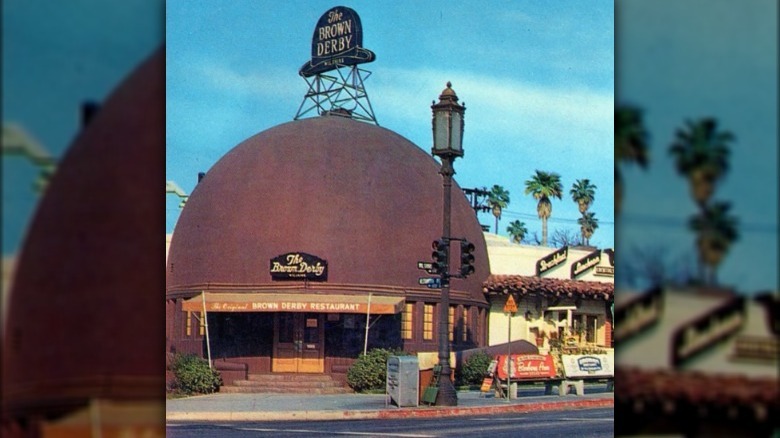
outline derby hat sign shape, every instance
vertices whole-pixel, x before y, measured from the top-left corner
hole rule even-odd
[[[375,53],[362,47],[362,28],[360,18],[354,10],[340,5],[329,10],[322,15],[316,25],[312,39],[311,59],[300,68],[299,74],[304,77],[308,77],[344,66],[351,66],[363,63],[372,62],[375,58]]]

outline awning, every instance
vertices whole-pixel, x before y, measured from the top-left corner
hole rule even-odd
[[[205,292],[182,302],[183,311],[203,311],[204,294],[206,311],[211,312],[301,312],[324,313],[395,314],[402,311],[404,304],[404,297],[386,296],[371,294],[369,310],[369,295],[299,294],[257,293],[224,293]]]

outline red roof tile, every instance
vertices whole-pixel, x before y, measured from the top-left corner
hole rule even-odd
[[[509,293],[522,295],[533,294],[543,294],[557,296],[566,296],[570,297],[579,296],[587,298],[610,300],[614,297],[614,283],[595,282],[516,275],[491,275],[483,284],[483,292],[492,295],[505,295]]]
[[[617,367],[615,377],[617,383],[615,397],[619,401],[673,402],[677,405],[695,405],[701,407],[762,405],[776,412],[780,406],[780,400],[778,392],[777,379],[767,378],[753,378],[742,375],[710,374],[701,372],[662,370],[642,370],[635,368],[623,368]]]

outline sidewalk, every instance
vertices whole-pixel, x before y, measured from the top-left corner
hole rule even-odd
[[[614,403],[613,393],[606,391],[605,385],[586,385],[584,396],[568,395],[543,395],[544,389],[534,387],[520,388],[518,398],[509,400],[493,397],[492,393],[486,396],[478,391],[458,392],[458,406],[444,407],[421,405],[417,407],[398,407],[387,402],[387,396],[383,394],[341,394],[337,395],[265,394],[215,394],[168,400],[166,404],[166,421],[266,421],[367,419],[452,416],[459,415],[488,415],[497,413],[545,411],[602,407],[611,407]]]

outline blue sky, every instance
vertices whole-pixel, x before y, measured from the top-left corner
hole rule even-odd
[[[731,171],[715,192],[714,199],[732,202],[732,211],[739,219],[741,237],[723,261],[719,275],[721,282],[748,293],[778,288],[778,105],[778,20],[777,1],[752,0],[736,3],[727,0],[623,1],[617,3],[618,32],[616,90],[617,101],[641,106],[650,136],[651,165],[647,171],[631,168],[625,169],[626,193],[617,234],[620,262],[628,262],[639,250],[661,252],[670,271],[694,265],[694,235],[687,230],[687,220],[697,210],[690,197],[687,181],[677,174],[667,151],[676,131],[686,120],[712,116],[717,118],[720,128],[732,132],[736,137],[732,150]]]
[[[396,2],[379,6],[370,1],[345,4],[361,14],[365,45],[378,55],[366,84],[379,124],[402,134],[427,151],[430,146],[429,106],[449,79],[467,106],[465,140],[466,156],[456,162],[457,180],[463,187],[502,185],[511,191],[512,201],[501,222],[501,233],[511,219],[523,219],[532,231],[538,230],[534,201],[522,194],[523,182],[536,168],[560,172],[567,189],[576,178],[590,177],[599,187],[593,208],[602,224],[592,241],[601,247],[612,246],[612,120],[613,54],[612,3],[548,2],[492,2],[490,8],[454,2]],[[777,225],[777,2],[754,0],[735,3],[722,0],[627,0],[618,2],[617,77],[614,83],[618,101],[641,105],[651,136],[651,165],[648,170],[626,169],[626,197],[620,222],[618,257],[631,257],[636,250],[660,248],[671,269],[691,263],[693,238],[684,225],[695,209],[687,194],[687,183],[675,173],[665,150],[684,119],[713,116],[737,136],[730,174],[718,190],[715,199],[731,201],[742,223],[742,236],[724,262],[720,279],[747,292],[777,287],[778,246]],[[177,2],[167,3],[169,64],[168,143],[168,176],[190,192],[200,171],[207,171],[225,152],[248,136],[293,118],[306,88],[296,71],[308,59],[311,34],[319,15],[336,4],[323,2]],[[13,0],[3,2],[3,121],[19,123],[51,153],[60,158],[78,130],[78,105],[85,99],[101,100],[166,38],[166,5],[159,0],[46,2]],[[23,159],[3,157],[3,254],[16,252],[37,200],[31,189],[37,171]],[[573,225],[578,214],[572,201],[554,201],[551,229]],[[168,195],[166,225],[170,232],[178,215],[178,200]],[[493,226],[492,216],[481,214],[481,222]]]
[[[464,140],[465,156],[455,162],[456,180],[463,188],[501,185],[510,192],[511,201],[498,227],[503,236],[509,221],[520,218],[531,232],[542,233],[534,199],[523,194],[524,182],[538,169],[560,173],[566,196],[554,202],[549,231],[566,228],[578,233],[579,211],[567,193],[576,179],[589,178],[598,188],[592,209],[601,223],[590,243],[602,247],[614,246],[613,182],[613,3],[609,1],[587,2],[491,2],[489,9],[475,2],[356,1],[345,4],[361,16],[364,46],[376,53],[376,61],[362,66],[373,73],[364,83],[379,125],[399,133],[428,152],[431,144],[430,106],[449,81],[467,107]],[[312,34],[318,18],[337,3],[318,1],[265,2],[168,1],[166,21],[167,79],[167,176],[190,194],[197,181],[197,173],[208,169],[231,148],[252,135],[293,119],[308,87],[296,72],[309,59]],[[166,227],[170,233],[179,214],[178,197],[167,196]],[[480,222],[494,227],[493,215],[481,214]]]
[[[79,129],[79,105],[86,100],[103,101],[131,70],[164,42],[164,3],[158,0],[136,0],[120,2],[108,2],[97,0],[71,0],[63,2],[9,0],[2,3],[3,36],[2,41],[2,122],[19,124],[39,143],[55,157],[61,158]],[[3,254],[13,254],[19,250],[26,229],[39,199],[31,189],[39,171],[25,158],[3,156],[3,217],[2,236]]]

